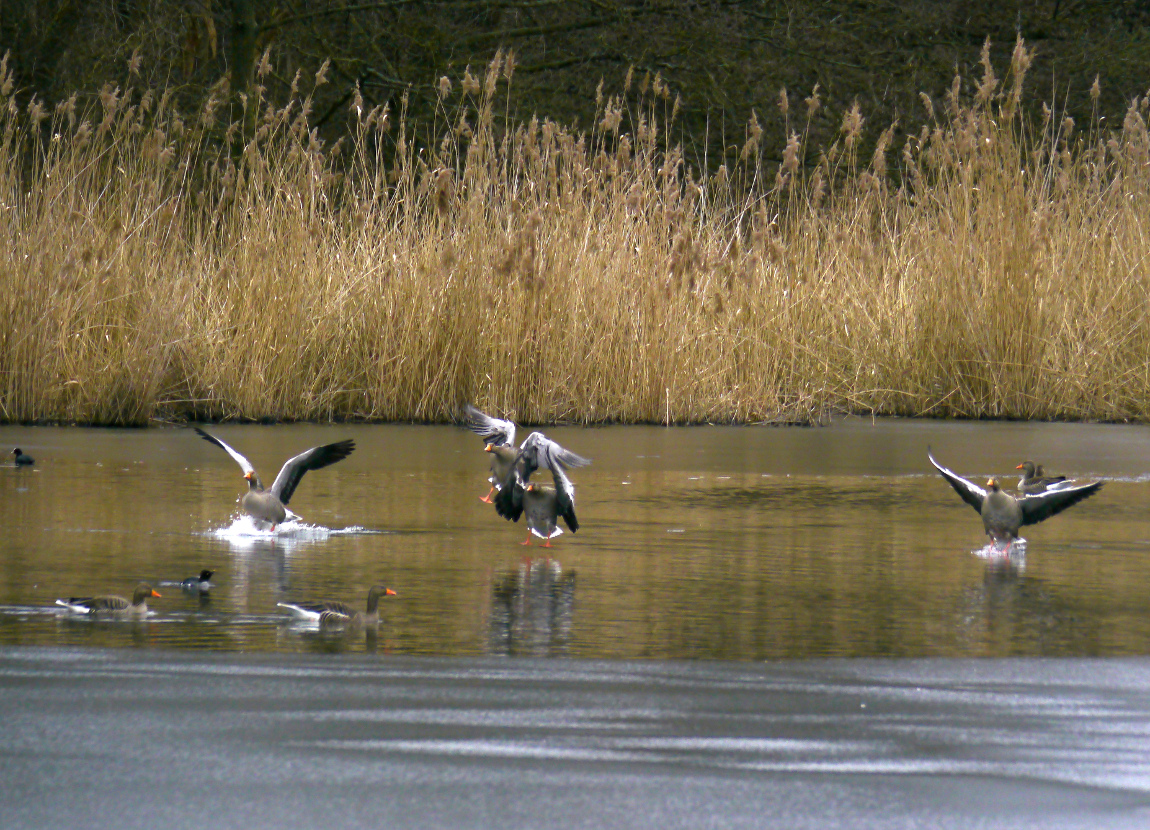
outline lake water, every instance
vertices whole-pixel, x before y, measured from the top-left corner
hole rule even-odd
[[[0,428],[0,448],[18,445],[38,459],[35,469],[0,468],[0,644],[136,646],[254,651],[366,650],[433,655],[531,654],[581,657],[763,660],[851,656],[1097,656],[1150,654],[1150,429],[1141,426],[983,423],[848,419],[823,428],[629,427],[549,430],[558,441],[595,462],[573,472],[581,530],[558,537],[551,550],[522,546],[526,526],[503,521],[484,503],[488,457],[473,434],[454,427],[361,425],[219,426],[214,432],[249,457],[269,482],[285,458],[315,444],[353,437],[358,448],[347,460],[305,476],[290,505],[306,523],[261,533],[237,516],[236,499],[246,488],[238,464],[187,429]],[[1025,532],[1025,558],[1006,563],[973,555],[986,544],[979,518],[926,463],[928,444],[942,463],[981,482],[990,472],[1007,476],[1022,459],[1034,458],[1058,474],[1107,480],[1100,494]],[[319,637],[284,625],[277,601],[330,597],[360,604],[376,582],[394,588],[376,639]],[[163,594],[146,625],[60,619],[52,606],[57,597],[93,593],[129,594],[137,580],[152,580]],[[206,598],[158,584],[197,574],[204,567],[217,572]]]
[[[237,827],[672,828],[807,827],[1132,827],[1150,824],[1150,428],[1137,426],[843,419],[823,428],[562,428],[547,433],[595,463],[573,471],[581,530],[562,534],[547,551],[484,504],[488,460],[476,436],[453,427],[357,425],[221,426],[212,430],[250,458],[269,482],[285,458],[313,445],[353,437],[358,447],[350,459],[305,476],[290,505],[303,519],[267,532],[236,516],[241,470],[227,455],[182,427],[124,430],[0,427],[0,448],[19,446],[38,459],[36,468],[0,470],[0,827],[85,826],[103,814],[125,827]],[[928,444],[942,463],[980,482],[1033,458],[1055,473],[1107,481],[1100,494],[1025,532],[1024,552],[988,558],[980,519],[928,465]],[[393,587],[378,629],[326,632],[289,623],[276,602],[332,598],[359,604],[377,582]],[[145,622],[90,621],[57,613],[57,596],[130,591],[147,579],[163,593]],[[204,568],[217,571],[207,596],[166,585]]]

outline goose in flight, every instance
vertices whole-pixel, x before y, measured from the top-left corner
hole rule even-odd
[[[222,448],[241,466],[250,489],[242,496],[241,504],[245,512],[258,520],[270,523],[272,530],[290,516],[295,516],[286,507],[305,472],[326,467],[347,457],[355,448],[354,440],[347,440],[311,448],[285,462],[270,488],[264,488],[252,464],[243,456],[220,439],[197,427],[194,431],[205,440]]]
[[[1015,497],[1002,490],[996,478],[989,478],[985,489],[962,477],[938,463],[928,448],[928,459],[964,501],[980,513],[986,534],[997,544],[1010,543],[1017,538],[1021,527],[1040,522],[1087,498],[1100,490],[1103,483],[1098,481],[1083,485],[1065,486],[1019,497]]]

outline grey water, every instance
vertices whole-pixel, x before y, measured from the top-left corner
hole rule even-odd
[[[179,427],[132,430],[0,427],[0,448],[21,447],[38,460],[34,469],[0,468],[0,826],[86,825],[83,810],[103,807],[125,826],[191,826],[252,827],[295,825],[427,827],[918,827],[1114,827],[1149,825],[1150,533],[1150,429],[1138,426],[841,419],[826,427],[560,428],[547,433],[595,463],[572,472],[581,529],[558,536],[548,550],[478,499],[487,492],[487,458],[477,437],[454,427],[358,425],[221,426],[210,429],[249,458],[268,482],[286,458],[316,444],[353,437],[358,448],[347,460],[305,476],[290,505],[302,518],[267,532],[238,517],[241,470],[226,454]],[[1054,473],[1106,482],[1100,494],[1035,527],[1011,556],[988,555],[979,517],[929,468],[927,445],[941,462],[979,482],[994,473],[1013,485],[1015,464],[1033,458]],[[392,587],[379,628],[330,632],[291,624],[276,602],[332,598],[360,604],[373,583]],[[162,592],[143,622],[95,621],[62,613],[54,599],[93,593],[129,594],[140,579]],[[175,582],[206,567],[216,571],[207,594],[183,592]]]

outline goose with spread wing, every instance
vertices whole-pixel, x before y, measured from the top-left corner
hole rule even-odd
[[[331,600],[277,603],[277,606],[287,609],[296,621],[316,623],[322,626],[337,627],[351,625],[376,625],[379,620],[378,604],[382,597],[396,595],[396,591],[381,585],[377,585],[368,590],[365,611],[359,611],[344,602]]]
[[[986,534],[997,544],[1009,543],[1016,539],[1022,526],[1039,523],[1100,491],[1103,483],[1098,481],[1083,485],[1063,486],[1038,493],[1015,497],[1002,490],[996,478],[989,478],[985,489],[962,477],[938,463],[928,448],[928,457],[931,463],[965,502],[980,513]]]
[[[570,483],[562,473],[566,468],[590,465],[590,460],[571,452],[539,432],[533,432],[522,444],[509,474],[501,484],[494,501],[497,513],[506,519],[517,522],[524,510],[531,475],[541,467],[558,473],[567,482],[566,487],[570,490]],[[558,480],[556,486],[558,492]]]
[[[574,507],[574,488],[564,471],[556,453],[563,448],[551,441],[541,446],[539,455],[531,461],[552,471],[554,487],[532,482],[524,484],[517,471],[513,471],[515,482],[509,482],[497,499],[497,510],[500,500],[512,506],[509,512],[500,514],[518,521],[518,514],[526,514],[528,537],[522,544],[529,545],[532,533],[545,540],[544,547],[551,547],[550,539],[562,533],[557,521],[561,516],[572,533],[577,532],[579,526]],[[503,498],[514,493],[516,498]]]
[[[241,466],[250,489],[242,496],[241,504],[245,512],[258,520],[270,523],[272,529],[293,515],[286,506],[305,473],[310,470],[317,470],[335,463],[347,457],[355,448],[354,440],[346,440],[312,448],[286,461],[269,489],[264,488],[253,466],[246,458],[220,439],[197,427],[194,431],[205,440],[223,449]]]
[[[148,615],[147,599],[161,596],[149,583],[141,582],[136,586],[131,600],[115,595],[107,595],[84,597],[71,597],[67,599],[57,599],[55,603],[73,613],[106,618],[131,619],[142,619]]]
[[[516,426],[512,421],[493,417],[482,412],[468,403],[464,408],[464,425],[485,440],[485,452],[491,454],[491,474],[488,480],[491,485],[490,492],[479,500],[489,504],[493,503],[493,497],[514,466],[518,453],[514,443]]]
[[[490,482],[492,486],[490,492],[480,500],[494,504],[494,496],[503,489],[505,484],[520,481],[525,488],[532,473],[541,466],[540,460],[544,451],[559,464],[567,468],[590,465],[591,461],[568,450],[538,432],[532,432],[519,448],[515,447],[516,426],[512,421],[493,417],[468,404],[464,408],[464,426],[485,439],[485,451],[492,454]],[[512,497],[518,500],[521,490]]]

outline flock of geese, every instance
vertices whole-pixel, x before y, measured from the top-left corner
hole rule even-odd
[[[568,450],[541,433],[533,431],[517,448],[514,444],[517,426],[512,422],[487,415],[469,404],[465,407],[463,425],[483,438],[485,451],[491,454],[490,492],[480,500],[494,505],[498,515],[515,522],[525,515],[529,535],[522,544],[529,545],[532,534],[544,539],[544,547],[551,547],[550,540],[563,532],[557,522],[561,518],[573,534],[580,527],[575,511],[574,488],[565,470],[590,464],[590,460]],[[266,489],[251,462],[231,446],[199,427],[193,428],[200,437],[225,451],[240,467],[249,487],[240,500],[241,509],[258,523],[274,531],[276,526],[297,516],[287,506],[306,472],[321,469],[348,457],[356,447],[352,439],[311,448],[287,460],[272,483]],[[379,599],[397,592],[378,584],[369,590],[364,611],[355,610],[343,602],[329,600],[276,603],[298,620],[316,623],[324,627],[377,624]],[[148,614],[147,600],[161,596],[149,583],[140,582],[130,600],[116,595],[61,598],[55,603],[73,613],[93,616],[140,619]],[[206,570],[179,583],[187,590],[207,591],[213,571]],[[554,487],[529,480],[541,468],[551,471]],[[35,462],[15,449],[16,465],[25,466]]]
[[[566,449],[540,432],[531,432],[519,446],[515,446],[516,426],[512,421],[496,418],[468,405],[463,410],[462,425],[480,436],[490,457],[490,491],[481,500],[494,506],[498,515],[515,522],[525,515],[528,537],[522,544],[530,545],[532,533],[545,541],[543,547],[551,547],[550,540],[561,533],[560,517],[572,533],[579,530],[573,485],[566,471],[591,464],[590,460]],[[1080,484],[1060,476],[1046,476],[1042,466],[1026,460],[1015,468],[1023,471],[1014,495],[1002,489],[997,478],[992,476],[983,488],[940,464],[928,447],[928,460],[966,503],[980,513],[985,531],[995,545],[1009,545],[1018,539],[1020,528],[1043,521],[1100,491],[1102,481]],[[249,486],[240,501],[243,511],[258,522],[271,528],[297,516],[287,507],[305,472],[321,469],[348,457],[356,447],[352,439],[313,447],[287,460],[270,486],[266,489],[250,461],[226,443],[197,426],[193,430],[205,440],[221,448],[238,463]],[[369,591],[364,612],[337,601],[276,603],[296,618],[325,625],[374,624],[378,621],[378,605],[381,598],[396,595],[392,589],[376,584]],[[70,597],[56,602],[73,613],[138,619],[147,615],[147,599],[161,596],[148,582],[137,585],[131,600],[118,596]],[[180,583],[185,589],[207,591],[213,571],[205,571]],[[553,487],[531,481],[532,475],[542,468],[552,473]],[[18,448],[13,451],[16,466],[32,466],[35,461]]]

